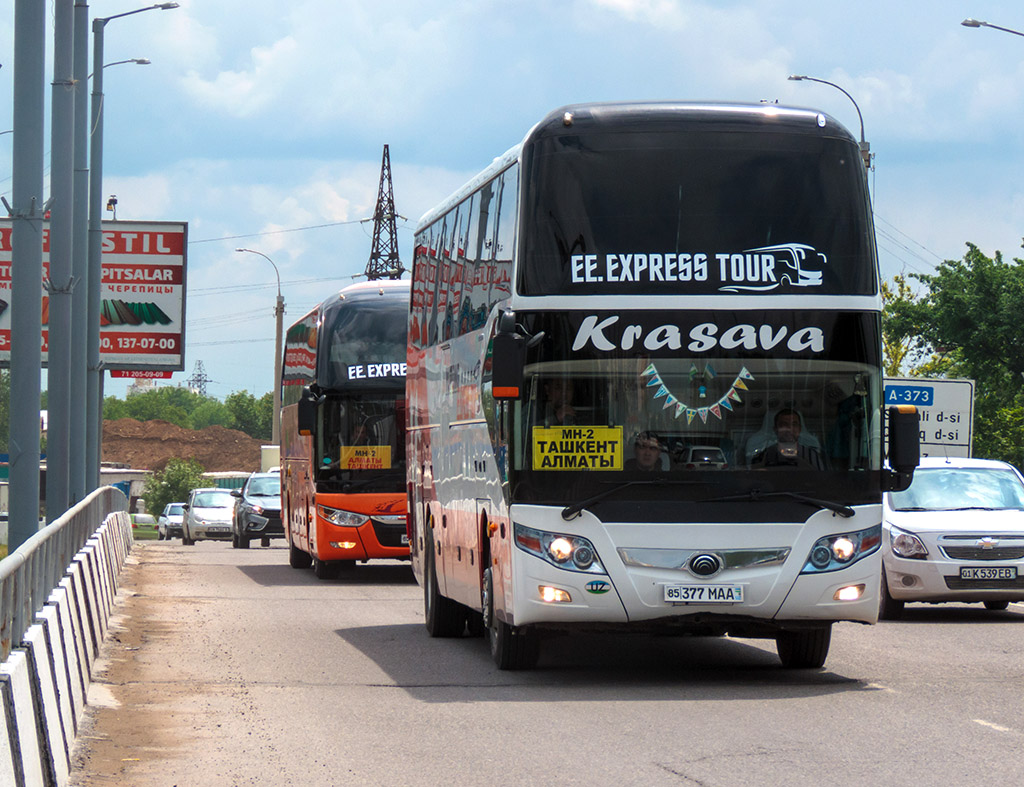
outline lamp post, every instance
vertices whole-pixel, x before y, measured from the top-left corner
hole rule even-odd
[[[860,125],[860,140],[859,145],[862,158],[866,168],[870,168],[871,157],[869,144],[865,139],[863,118],[857,102],[853,98],[847,91],[837,84],[824,80],[804,75],[791,75],[787,78],[791,81],[810,81],[828,85],[840,91],[850,99],[856,109]]]
[[[123,64],[132,63],[140,65],[148,65],[152,62],[146,58],[129,58],[104,64],[103,68],[107,68],[113,66]],[[93,76],[91,72],[88,76],[90,80]],[[148,10],[147,8],[142,10]]]
[[[984,21],[976,20],[972,18],[967,18],[961,22],[962,26],[973,28],[987,27],[999,30],[1020,36],[1024,36],[1024,32],[1022,32],[1008,28],[988,23]]]
[[[93,80],[91,98],[91,121],[92,137],[90,149],[87,286],[87,383],[86,430],[86,486],[98,487],[100,478],[102,422],[102,369],[100,361],[100,333],[99,329],[102,279],[102,219],[104,210],[102,180],[103,146],[103,102],[104,32],[106,24],[115,19],[151,10],[166,10],[179,7],[177,2],[164,2],[103,18],[94,18],[92,25],[93,38]]]
[[[277,279],[277,296],[275,310],[276,325],[275,338],[275,358],[273,392],[272,434],[272,444],[280,446],[280,424],[282,346],[284,302],[281,292],[279,271],[276,265],[270,257],[258,251],[245,248],[237,248],[236,252],[252,253],[264,258],[273,266]]]

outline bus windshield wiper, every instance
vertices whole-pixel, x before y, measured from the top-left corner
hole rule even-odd
[[[744,500],[755,502],[782,497],[791,499],[831,511],[845,518],[853,517],[855,513],[854,509],[847,505],[808,496],[790,491],[765,491],[755,488],[746,493],[707,499],[700,502],[720,502]]]
[[[561,513],[562,518],[567,521],[578,515],[584,508],[631,486],[650,485],[708,485],[704,482],[688,481],[679,481],[667,478],[624,482],[576,503],[566,506]]]

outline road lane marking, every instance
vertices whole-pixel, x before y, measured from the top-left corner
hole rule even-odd
[[[1010,733],[1015,731],[1011,728],[1005,727],[994,723],[979,719],[974,719],[973,721],[978,724],[992,729],[996,731]]]

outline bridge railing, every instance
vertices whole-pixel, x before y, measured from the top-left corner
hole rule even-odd
[[[21,641],[36,615],[65,575],[75,556],[106,521],[114,524],[115,537],[122,541],[126,553],[130,548],[132,536],[125,494],[113,487],[104,487],[95,491],[56,520],[34,534],[15,551],[0,561],[0,662],[4,661]]]

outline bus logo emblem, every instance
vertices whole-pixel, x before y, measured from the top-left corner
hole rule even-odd
[[[587,583],[585,587],[588,592],[594,594],[602,594],[608,592],[611,588],[610,584],[607,582],[599,580],[595,580]]]

